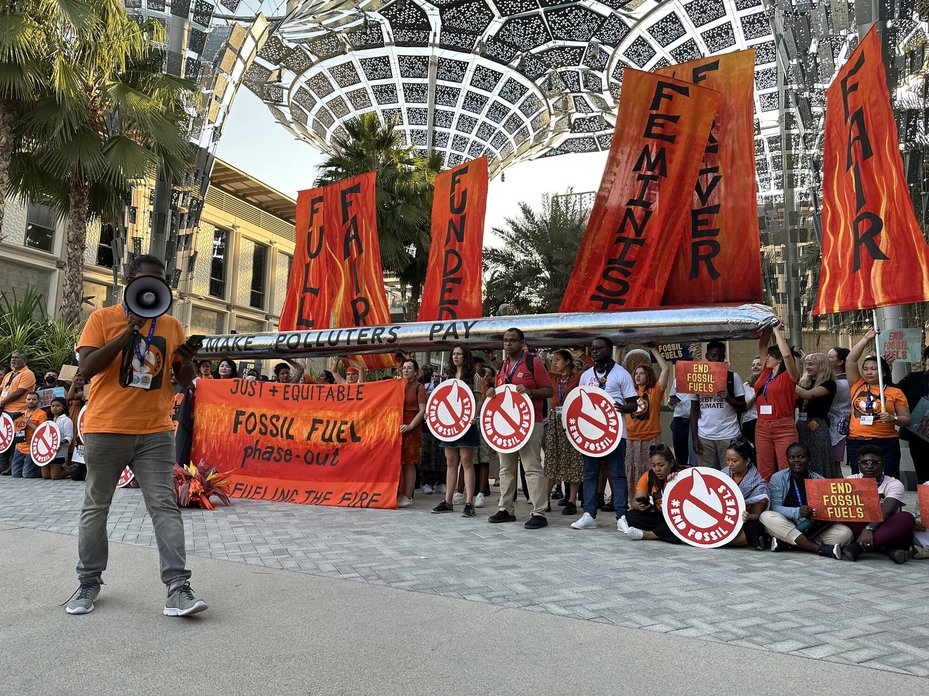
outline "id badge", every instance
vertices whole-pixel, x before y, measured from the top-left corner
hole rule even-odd
[[[559,417],[560,419],[562,412],[562,408],[560,405],[559,407],[555,407],[554,410],[555,415]]]
[[[134,388],[138,388],[146,390],[150,389],[152,385],[152,375],[147,373],[142,373],[134,372],[130,386]]]
[[[773,406],[770,404],[763,404],[759,406],[759,415],[773,415]]]
[[[874,421],[874,415],[864,415],[859,418],[861,426],[869,426],[873,425]]]
[[[799,422],[803,422],[807,421],[807,413],[802,411],[798,413],[797,417],[797,421]]]

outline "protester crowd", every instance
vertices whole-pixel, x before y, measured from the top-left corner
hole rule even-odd
[[[661,514],[664,489],[684,467],[696,465],[718,468],[741,489],[746,506],[741,532],[729,545],[776,551],[798,550],[855,561],[864,553],[882,552],[898,563],[929,555],[915,535],[925,528],[906,508],[900,473],[900,438],[908,440],[919,482],[929,481],[929,443],[907,429],[912,408],[929,393],[929,347],[923,352],[924,368],[894,385],[886,359],[863,352],[876,335],[871,330],[850,350],[838,346],[826,353],[796,354],[777,328],[761,338],[747,381],[734,371],[727,371],[725,387],[713,395],[696,396],[677,390],[672,365],[654,348],[626,352],[625,357],[609,338],[597,338],[584,350],[532,351],[517,327],[504,334],[502,359],[497,365],[473,355],[465,345],[453,348],[445,372],[402,355],[395,378],[405,382],[398,508],[409,507],[415,495],[439,495],[433,514],[457,512],[470,519],[490,501],[492,487],[500,487],[496,510],[488,519],[495,524],[516,521],[514,503],[521,492],[532,507],[526,528],[544,528],[553,505],[564,515],[578,516],[570,526],[578,531],[599,527],[598,512],[613,512],[618,530],[632,539],[680,543]],[[81,374],[62,382],[53,370],[45,373],[42,386],[67,390],[42,408],[27,353],[18,350],[0,373],[0,407],[15,420],[15,444],[0,456],[0,473],[14,477],[82,480],[87,470],[75,423],[87,399]],[[424,423],[427,398],[439,383],[451,378],[462,380],[473,392],[477,408],[505,383],[531,398],[537,423],[527,443],[517,452],[499,455],[480,437],[476,422],[457,440],[443,442],[432,435]],[[568,441],[560,413],[571,392],[583,385],[598,386],[608,393],[626,420],[622,444],[606,457],[581,455]],[[237,379],[298,383],[355,383],[366,380],[362,363],[334,361],[315,375],[298,361],[277,362],[269,379],[252,366],[242,372],[232,359],[198,362],[192,389],[177,388],[174,420],[191,428],[198,379]],[[852,478],[873,479],[881,501],[883,521],[847,525],[816,520],[804,486],[810,479],[842,477],[846,462]],[[58,424],[62,443],[52,463],[39,467],[30,458],[29,444],[36,427],[50,418]],[[726,344],[711,340],[695,357],[718,363],[726,362]],[[662,432],[661,408],[672,410],[669,433]]]

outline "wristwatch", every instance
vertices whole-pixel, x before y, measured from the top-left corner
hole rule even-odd
[[[876,527],[875,527],[870,524],[869,524],[864,528],[868,531],[872,532],[872,533],[876,531]]]

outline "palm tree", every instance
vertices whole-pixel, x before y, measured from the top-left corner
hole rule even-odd
[[[193,83],[162,73],[164,29],[154,21],[139,26],[128,17],[120,0],[89,0],[94,19],[93,30],[76,35],[54,34],[47,58],[54,67],[44,91],[17,121],[18,149],[11,162],[11,189],[42,203],[49,204],[67,217],[66,257],[61,315],[68,324],[79,321],[83,286],[83,260],[88,222],[92,219],[119,219],[132,187],[161,166],[171,175],[179,175],[188,167],[191,151],[185,133],[196,92]]]
[[[333,139],[334,153],[323,162],[315,185],[322,186],[371,171],[376,172],[376,208],[379,244],[382,264],[385,269],[411,288],[410,313],[415,315],[425,277],[430,242],[429,227],[433,195],[434,180],[442,165],[441,156],[420,157],[414,154],[414,147],[404,145],[403,137],[392,122],[383,127],[376,113],[368,113],[345,123],[347,136]]]
[[[90,16],[87,5],[80,0],[0,0],[0,228],[2,226],[9,183],[9,169],[14,147],[14,130],[19,116],[32,103],[54,66],[47,58],[53,30],[75,36],[89,27]]]
[[[567,287],[590,213],[579,197],[571,195],[570,190],[566,196],[543,195],[541,211],[537,212],[525,202],[519,203],[520,217],[506,219],[506,227],[492,229],[494,234],[502,240],[502,246],[485,248],[485,294],[484,307],[485,317],[495,313],[500,305],[507,303],[515,314],[527,314],[557,312]]]

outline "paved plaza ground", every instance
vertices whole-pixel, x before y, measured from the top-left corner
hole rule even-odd
[[[616,532],[612,513],[599,513],[604,527],[586,532],[569,529],[571,518],[553,512],[548,529],[526,531],[527,504],[517,503],[518,524],[489,525],[485,518],[497,509],[490,500],[475,519],[429,514],[438,497],[418,494],[413,508],[395,511],[357,510],[238,500],[216,511],[184,510],[193,589],[211,603],[210,611],[188,620],[162,618],[154,536],[139,490],[117,490],[110,520],[111,560],[97,609],[88,616],[67,616],[60,606],[75,588],[76,533],[84,484],[2,478],[0,484],[0,577],[7,600],[0,605],[0,693],[227,693],[512,694],[619,693],[632,688],[641,693],[874,693],[878,690],[925,694],[929,681],[929,562],[912,561],[899,567],[883,556],[852,564],[795,552],[780,554],[732,549],[710,550],[631,540]]]

